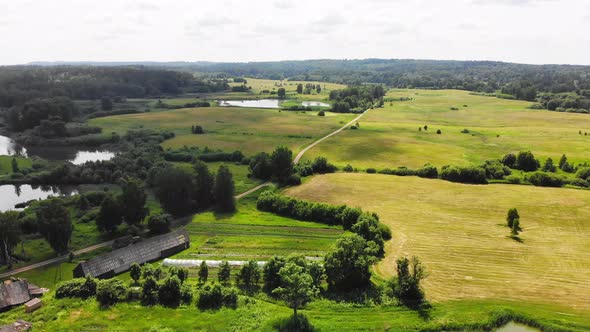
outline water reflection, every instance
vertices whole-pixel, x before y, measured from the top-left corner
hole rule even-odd
[[[79,190],[74,186],[38,186],[25,184],[27,185],[0,185],[0,211],[3,212],[9,210],[23,210],[15,208],[15,204],[24,203],[33,200],[45,199],[51,196],[69,196],[77,194]]]
[[[256,108],[279,108],[279,100],[275,99],[260,99],[258,100],[220,100],[219,103],[220,106],[228,106]]]
[[[16,155],[26,157],[36,156],[48,160],[66,160],[78,165],[90,161],[111,160],[115,155],[115,153],[107,150],[86,150],[88,148],[72,146],[30,146],[26,148],[14,142],[11,138],[4,136],[0,136],[0,155]]]
[[[330,105],[326,103],[315,101],[303,101],[301,104],[306,107],[325,107],[329,107]]]

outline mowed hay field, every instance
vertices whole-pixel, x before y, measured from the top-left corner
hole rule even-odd
[[[382,175],[336,173],[313,177],[302,185],[288,189],[285,194],[303,199],[355,206],[378,213],[382,221],[391,227],[394,239],[386,244],[386,257],[374,268],[380,276],[389,277],[395,274],[395,258],[401,255],[408,256],[416,255],[423,261],[430,275],[423,284],[429,301],[437,302],[454,299],[496,299],[556,304],[590,313],[590,194],[584,190],[511,185],[468,185],[428,179]],[[522,242],[511,239],[505,221],[507,210],[516,206],[520,214],[523,231],[520,235]]]
[[[289,98],[293,98],[305,100],[323,100],[328,99],[330,91],[340,89],[346,88],[346,85],[325,82],[305,81],[271,80],[267,79],[246,78],[247,82],[246,86],[252,87],[251,93],[260,94],[263,90],[276,91],[280,88],[284,88],[289,95]],[[319,95],[314,89],[312,93],[307,95],[303,94],[296,94],[297,84],[303,84],[304,88],[306,84],[320,85],[322,89]],[[242,85],[242,83],[231,83],[232,86]],[[233,93],[229,93],[230,96]]]
[[[177,136],[162,143],[165,148],[180,148],[184,146],[198,146],[224,150],[229,152],[239,150],[248,155],[262,151],[271,151],[278,145],[286,145],[296,151],[317,139],[339,128],[354,117],[350,114],[337,114],[331,113],[324,117],[317,116],[317,112],[280,112],[276,110],[248,108],[220,107],[209,107],[205,108],[191,108],[149,113],[122,115],[93,119],[89,121],[90,125],[102,127],[105,134],[116,132],[122,135],[129,129],[148,128],[173,131]],[[206,134],[196,135],[191,133],[191,125],[201,125],[204,129]]]
[[[542,160],[550,156],[555,162],[564,152],[574,163],[590,161],[590,136],[583,136],[584,132],[590,132],[590,114],[563,113],[529,109],[531,103],[483,96],[471,95],[468,91],[450,90],[390,90],[385,98],[409,97],[413,100],[386,102],[385,107],[369,110],[361,120],[359,130],[346,130],[310,151],[306,158],[311,159],[317,156],[325,156],[332,162],[342,166],[350,163],[354,167],[365,168],[374,167],[379,168],[405,166],[415,168],[431,162],[434,166],[479,164],[488,159],[497,159],[510,152],[530,150]],[[417,131],[423,125],[428,125],[428,130]],[[468,128],[469,134],[460,132]],[[441,135],[436,134],[437,129],[442,131]]]

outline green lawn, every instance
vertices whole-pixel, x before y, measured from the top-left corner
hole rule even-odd
[[[590,240],[590,196],[583,190],[498,184],[482,185],[467,185],[438,180],[375,174],[338,173],[313,177],[303,185],[287,189],[286,194],[309,200],[354,206],[378,213],[382,222],[390,226],[394,239],[386,243],[386,256],[374,269],[383,278],[395,275],[395,259],[400,256],[417,255],[424,263],[430,275],[424,282],[427,298],[435,303],[456,299],[503,299],[522,302],[558,304],[571,309],[590,310],[590,290],[587,277],[590,273]],[[507,210],[513,207],[518,208],[522,230],[519,241],[509,238],[510,231],[505,224]]]
[[[574,163],[590,161],[590,136],[578,134],[590,131],[590,115],[584,114],[562,113],[528,109],[532,103],[484,96],[470,95],[468,91],[448,90],[390,90],[385,98],[409,97],[414,100],[386,102],[385,107],[370,110],[360,121],[360,128],[356,130],[347,130],[312,149],[305,157],[310,159],[320,155],[341,166],[348,164],[361,168],[378,168],[404,166],[416,168],[428,163],[438,166],[478,164],[488,159],[497,159],[510,152],[529,150],[542,160],[551,157],[555,162],[564,152]],[[418,127],[426,126],[428,130],[418,131]],[[469,133],[460,133],[464,129],[468,129]],[[439,128],[443,134],[435,133]]]
[[[7,156],[0,156],[0,177],[4,175],[9,175],[13,173],[12,162],[13,159],[16,158],[18,165],[19,169],[31,168],[33,163],[34,162],[30,159],[21,157]]]
[[[329,226],[323,224],[299,221],[274,215],[269,213],[261,212],[256,209],[256,195],[253,194],[238,201],[238,212],[234,214],[224,214],[220,215],[210,212],[201,213],[194,216],[187,228],[191,236],[191,248],[174,256],[178,258],[194,259],[265,260],[274,255],[288,256],[290,254],[301,254],[307,256],[323,256],[335,242],[337,237],[343,232],[341,227]]]
[[[175,138],[165,141],[162,145],[166,148],[180,148],[184,146],[208,147],[229,152],[239,150],[248,155],[263,151],[271,151],[278,145],[286,145],[297,151],[315,140],[337,129],[354,117],[348,114],[335,114],[331,116],[319,117],[316,112],[281,112],[277,110],[246,108],[222,107],[210,107],[173,110],[161,112],[123,115],[93,119],[88,122],[92,125],[102,127],[105,133],[116,132],[123,135],[127,130],[135,128],[149,128],[172,131],[176,134]],[[190,132],[191,125],[201,125],[206,132],[202,135],[195,135]]]

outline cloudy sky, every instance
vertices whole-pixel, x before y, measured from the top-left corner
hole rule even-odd
[[[497,60],[536,64],[547,63],[590,64],[590,0],[303,0],[206,0],[137,0],[54,0],[0,0],[0,64],[19,64],[35,61],[250,61],[329,58],[342,59],[365,58],[391,58]]]

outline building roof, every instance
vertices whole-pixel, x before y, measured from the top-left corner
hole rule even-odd
[[[88,275],[95,277],[100,277],[112,274],[115,275],[127,271],[133,263],[141,264],[157,260],[172,253],[177,249],[181,250],[188,247],[190,241],[188,232],[185,229],[154,237],[96,257],[88,261],[80,263],[75,270],[76,276],[80,277]]]
[[[30,300],[30,296],[28,288],[28,284],[26,280],[18,279],[19,280],[9,279],[0,284],[0,311],[7,309],[13,306],[22,304]]]

